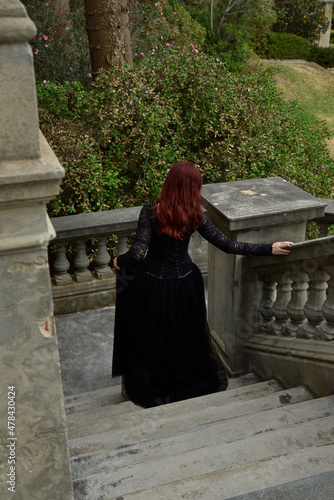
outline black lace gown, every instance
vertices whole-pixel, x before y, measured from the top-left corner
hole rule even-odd
[[[220,390],[216,364],[211,358],[203,281],[201,273],[188,254],[188,246],[191,233],[183,240],[177,240],[165,234],[158,234],[158,220],[154,213],[153,204],[143,206],[140,214],[136,236],[133,246],[128,252],[118,257],[118,264],[121,268],[117,277],[117,289],[112,376],[122,375],[127,395],[136,404],[146,407],[150,407],[208,394]],[[272,244],[253,244],[231,241],[205,217],[197,231],[208,241],[225,252],[247,255],[271,255]]]

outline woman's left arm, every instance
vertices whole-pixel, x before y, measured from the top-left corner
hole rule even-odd
[[[144,205],[141,210],[138,222],[135,240],[130,250],[114,259],[114,265],[117,270],[119,270],[123,267],[134,264],[144,259],[146,255],[150,241],[151,237],[151,225],[152,211],[150,205]]]

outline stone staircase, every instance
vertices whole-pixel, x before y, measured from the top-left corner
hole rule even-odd
[[[295,499],[333,498],[334,478],[334,396],[315,398],[304,386],[286,390],[275,380],[261,382],[252,373],[239,378],[230,380],[228,391],[144,410],[121,397],[119,385],[65,398],[75,499],[95,500],[124,499],[143,500],[204,499],[211,500],[236,498],[240,499]]]

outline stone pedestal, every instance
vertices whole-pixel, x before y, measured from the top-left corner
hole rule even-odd
[[[259,243],[272,243],[276,241],[290,241],[297,242],[305,240],[306,225],[309,220],[323,215],[325,203],[280,178],[269,178],[208,185],[202,187],[203,206],[207,209],[210,220],[232,240]],[[224,253],[209,244],[208,301],[208,320],[213,339],[223,362],[232,375],[241,373],[243,368],[243,346],[253,334],[259,320],[256,306],[259,302],[260,288],[257,275],[248,265],[250,257],[239,256]]]
[[[37,31],[19,0],[0,0],[0,242],[0,336],[1,340],[0,361],[0,433],[3,452],[0,459],[1,485],[1,498],[14,498],[28,500],[68,500],[73,499],[62,388],[57,343],[54,327],[53,307],[47,253],[48,242],[55,234],[46,212],[46,203],[58,193],[59,182],[65,172],[39,131],[34,78],[32,52],[27,42]]]

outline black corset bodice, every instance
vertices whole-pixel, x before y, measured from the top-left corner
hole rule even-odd
[[[181,278],[192,270],[192,261],[188,253],[189,237],[182,240],[175,239],[165,234],[159,234],[154,230],[145,260],[144,267],[145,271],[150,273],[160,278],[169,277],[176,277]]]
[[[117,262],[120,267],[130,266],[142,261],[146,272],[162,279],[164,278],[173,277],[181,278],[189,273],[192,269],[193,264],[188,252],[188,247],[190,238],[192,231],[181,240],[173,238],[165,234],[158,233],[158,220],[154,213],[153,204],[143,206],[139,218],[136,236],[133,246],[128,252],[118,257]],[[230,240],[204,216],[202,224],[196,229],[205,239],[218,248],[227,253],[246,255],[271,255],[272,251],[272,244],[266,244],[246,243]]]

